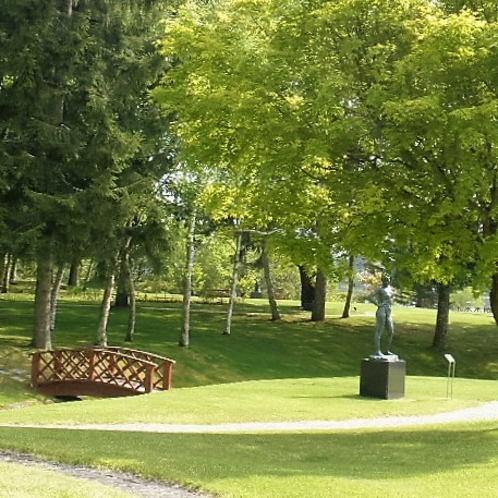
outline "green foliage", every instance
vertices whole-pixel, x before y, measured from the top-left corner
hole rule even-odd
[[[437,11],[430,22],[419,26],[420,39],[411,52],[398,65],[392,79],[390,94],[384,105],[386,116],[386,136],[390,144],[390,156],[400,164],[391,170],[388,178],[396,198],[400,199],[395,217],[401,221],[398,238],[409,246],[407,266],[425,280],[432,278],[445,283],[461,278],[466,269],[472,265],[474,284],[479,289],[489,285],[489,277],[494,271],[495,257],[493,249],[497,233],[489,227],[494,224],[494,205],[495,161],[492,144],[497,138],[493,125],[495,104],[491,88],[495,82],[489,71],[496,56],[492,40],[496,35],[496,24],[482,21],[480,14],[465,11],[449,16]]]
[[[386,253],[392,253],[392,237],[395,232],[388,209],[393,194],[377,181],[385,146],[380,134],[386,83],[394,72],[396,64],[409,50],[417,35],[417,26],[430,8],[418,2],[378,2],[372,10],[370,2],[359,0],[353,2],[283,2],[223,1],[203,8],[191,1],[165,22],[166,33],[161,46],[163,53],[173,64],[154,95],[164,108],[175,116],[174,128],[180,140],[180,156],[186,166],[207,165],[218,173],[205,194],[207,204],[217,212],[240,218],[245,226],[277,227],[283,232],[278,244],[298,263],[312,267],[318,264],[331,276],[335,275],[330,249],[363,254],[372,259],[387,259]]]
[[[156,93],[158,101],[175,116],[175,127],[185,164],[206,165],[219,173],[205,194],[212,209],[239,217],[248,225],[276,226],[283,231],[279,243],[297,262],[331,268],[330,249],[344,250],[410,273],[416,281],[463,282],[471,265],[476,288],[486,286],[495,266],[496,153],[495,98],[496,26],[493,7],[488,1],[478,7],[472,2],[406,2],[357,0],[340,2],[285,2],[223,1],[203,7],[187,1],[175,16],[166,20],[162,51],[173,64]]]
[[[160,150],[165,153],[164,141],[159,138],[165,134],[166,122],[148,101],[147,90],[157,79],[164,64],[153,46],[155,25],[159,11],[155,2],[137,1],[112,5],[105,2],[68,2],[65,9],[57,2],[3,2],[0,35],[2,42],[2,58],[0,62],[0,108],[4,119],[0,128],[2,168],[9,184],[0,197],[9,231],[15,233],[6,250],[31,255],[40,238],[52,240],[59,259],[80,257],[98,247],[103,257],[115,252],[113,242],[128,219],[146,206],[143,197],[153,198],[153,182],[164,173],[166,153],[162,161],[149,159]]]

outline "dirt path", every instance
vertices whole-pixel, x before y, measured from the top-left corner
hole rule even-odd
[[[207,433],[305,431],[330,430],[349,430],[371,428],[385,429],[401,427],[476,421],[498,421],[498,401],[483,404],[477,407],[433,415],[389,417],[370,419],[356,419],[341,421],[309,421],[287,422],[260,422],[233,424],[199,425],[157,424],[120,424],[112,425],[90,424],[74,426],[53,424],[47,425],[0,424],[0,427],[15,427],[34,428],[39,427],[78,430],[94,430],[169,433]],[[133,475],[116,472],[101,471],[86,467],[36,461],[33,457],[9,452],[0,452],[0,461],[6,461],[22,465],[35,465],[45,469],[58,471],[78,478],[94,480],[106,485],[115,487],[129,493],[133,496],[149,498],[209,498],[206,494],[196,493],[177,486],[141,479]]]
[[[88,467],[51,462],[40,461],[28,455],[20,454],[12,452],[0,452],[0,462],[8,462],[24,466],[34,466],[39,469],[43,470],[59,472],[82,480],[82,481],[89,480],[111,487],[130,494],[130,496],[148,498],[209,498],[208,495],[191,491],[176,485],[159,482],[140,478],[131,474],[114,471],[103,471]]]
[[[270,432],[293,431],[340,430],[346,430],[372,428],[391,428],[435,424],[442,424],[465,421],[475,421],[498,420],[498,400],[470,408],[430,415],[408,416],[398,416],[364,419],[353,419],[338,421],[330,421],[319,420],[288,422],[254,422],[219,424],[203,425],[127,423],[123,424],[85,424],[77,425],[55,424],[4,424],[0,423],[0,427],[43,428],[75,430],[91,430],[160,433],[216,433],[239,432]]]

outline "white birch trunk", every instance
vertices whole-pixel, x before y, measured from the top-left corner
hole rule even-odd
[[[262,248],[262,255],[261,255],[264,274],[268,297],[271,313],[271,321],[277,321],[281,319],[274,291],[273,283],[271,279],[270,268],[270,264],[266,247],[266,241],[263,241]]]
[[[109,275],[107,280],[101,305],[99,322],[97,330],[96,344],[100,346],[107,346],[107,326],[110,313],[112,297],[115,281],[115,264],[113,267]]]
[[[61,264],[58,269],[54,282],[53,281],[50,297],[50,330],[53,331],[55,330],[56,316],[57,309],[57,305],[60,289],[64,275],[65,266]]]
[[[186,259],[184,281],[182,319],[182,328],[179,345],[183,347],[189,347],[190,343],[190,311],[192,299],[192,279],[195,257],[195,235],[196,215],[195,211],[191,217],[188,228],[186,248]]]
[[[130,236],[126,243],[123,254],[123,263],[122,267],[124,271],[124,278],[126,291],[129,299],[129,311],[127,333],[125,341],[133,343],[136,323],[136,297],[135,288],[133,280],[131,261],[129,252],[132,238]]]
[[[232,278],[227,316],[226,328],[223,335],[231,335],[231,329],[233,313],[235,303],[237,294],[237,289],[238,277],[241,263],[240,259],[240,255],[242,240],[242,232],[238,232],[236,236],[236,249],[234,257],[234,262],[232,274]]]
[[[133,342],[134,338],[135,329],[136,323],[136,297],[135,288],[132,276],[130,259],[128,255],[125,264],[127,268],[126,273],[126,283],[127,291],[129,299],[129,312],[127,328],[127,335],[125,340],[128,342]]]
[[[349,318],[354,290],[354,256],[349,256],[349,267],[350,273],[348,285],[348,290],[345,304],[342,315],[342,318]]]

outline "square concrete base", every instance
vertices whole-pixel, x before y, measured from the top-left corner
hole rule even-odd
[[[404,360],[390,361],[385,361],[368,358],[362,360],[361,366],[360,387],[360,396],[384,399],[396,399],[404,397],[406,369],[406,363]]]

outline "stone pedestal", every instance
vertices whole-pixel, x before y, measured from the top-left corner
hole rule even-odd
[[[360,387],[360,396],[384,399],[396,399],[404,397],[406,369],[406,362],[403,360],[387,361],[380,359],[367,358],[362,360],[361,366]]]

